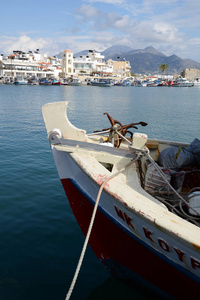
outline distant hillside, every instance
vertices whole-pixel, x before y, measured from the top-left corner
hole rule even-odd
[[[127,46],[121,45],[114,45],[116,46],[112,46],[103,51],[102,54],[103,55],[106,57],[110,55],[112,55],[117,54],[115,55],[119,56],[124,53],[127,53],[133,50],[132,48]]]
[[[126,53],[134,49],[131,49],[133,48],[127,46],[121,45],[114,45],[116,46],[112,46],[108,48],[102,52],[100,53],[106,57],[108,57],[110,55],[114,55],[115,51],[117,54],[115,55],[119,56],[122,53]],[[78,57],[82,55],[87,55],[89,51],[90,50],[85,50],[74,54],[75,57]]]
[[[82,55],[87,55],[89,51],[90,50],[84,50],[80,52],[74,54],[74,57],[80,57]],[[62,53],[64,52],[60,52],[54,56],[58,57],[56,58],[62,59]]]
[[[179,74],[184,70],[182,69],[191,68],[200,69],[200,63],[194,61],[190,59],[182,59],[176,55],[167,56],[161,52],[160,52],[151,46],[147,47],[143,49],[137,49],[135,50],[130,47],[123,45],[116,45],[108,48],[104,50],[101,54],[105,56],[105,60],[111,59],[116,60],[118,59],[121,60],[125,59],[130,62],[131,68],[131,72],[135,74],[154,74],[160,72],[159,67],[162,64],[166,64],[170,67],[167,71],[168,74]],[[82,55],[87,55],[89,50],[85,50],[74,54],[75,57],[78,57]],[[56,56],[62,58],[62,53],[60,53]]]
[[[136,74],[140,73],[143,74],[147,74],[151,73],[151,74],[160,72],[159,67],[163,63],[167,64],[170,68],[166,71],[170,74],[179,74],[186,68],[195,68],[200,69],[200,63],[194,61],[189,59],[182,59],[175,55],[167,56],[161,52],[158,51],[154,48],[150,46],[144,49],[133,50],[126,52],[122,53],[117,50],[118,46],[114,46],[107,49],[102,53],[110,53],[109,55],[105,55],[105,60],[110,59],[116,60],[120,56],[120,60],[124,58],[129,61],[130,61],[132,73]],[[112,47],[113,54],[108,50]]]
[[[58,57],[56,58],[62,59],[62,52],[60,52],[54,56]]]
[[[87,55],[89,51],[90,50],[84,50],[80,52],[74,54],[74,57],[79,57],[83,55]]]

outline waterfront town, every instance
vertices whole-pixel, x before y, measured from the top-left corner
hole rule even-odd
[[[105,62],[104,60],[104,56],[94,50],[89,50],[88,54],[80,56],[75,58],[73,52],[67,49],[62,54],[62,58],[60,59],[55,56],[51,57],[46,54],[42,53],[41,54],[38,48],[36,51],[30,51],[26,53],[22,51],[13,51],[13,54],[6,56],[2,54],[0,56],[0,77],[5,79],[5,81],[11,80],[19,76],[29,78],[33,77],[39,79],[44,78],[48,79],[50,78],[54,78],[58,80],[62,78],[73,77],[77,77],[82,75],[89,76],[91,75],[108,76],[116,75],[118,77],[130,77],[130,71],[131,67],[129,61],[115,61],[109,60]]]
[[[73,52],[68,49],[62,52],[62,59],[55,56],[50,56],[44,53],[40,53],[39,48],[34,51],[30,51],[26,52],[15,50],[9,56],[0,55],[0,82],[7,84],[15,83],[16,84],[42,84],[46,85],[55,84],[75,85],[86,84],[103,85],[101,86],[120,85],[151,86],[174,84],[174,75],[162,75],[141,74],[133,75],[134,71],[134,66],[131,66],[129,61],[117,59],[116,61],[111,59],[105,61],[104,57],[101,53],[94,50],[89,50],[87,54],[75,58]],[[184,86],[193,86],[194,82],[199,85],[200,70],[192,69],[184,69],[181,75],[181,83]],[[175,84],[180,86],[180,82]]]

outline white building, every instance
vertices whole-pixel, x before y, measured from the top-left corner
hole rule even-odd
[[[62,76],[67,77],[69,75],[74,75],[75,71],[74,72],[73,57],[73,53],[68,49],[64,51],[62,55]]]
[[[9,77],[13,78],[18,76],[29,77],[35,76],[35,77],[40,78],[47,77],[45,78],[54,77],[58,77],[61,72],[60,64],[59,60],[54,57],[53,59],[46,54],[41,54],[37,51],[34,52],[30,51],[27,53],[18,50],[12,52],[14,53],[6,57],[0,54],[0,77]],[[51,64],[51,59],[55,62]]]
[[[91,61],[88,55],[82,55],[82,56],[75,58],[74,59],[74,66],[75,72],[77,75],[80,74],[90,75],[95,69],[95,65],[93,61]]]
[[[78,74],[83,74],[87,75],[96,74],[107,75],[112,74],[113,69],[112,65],[107,63],[103,61],[104,57],[104,56],[94,50],[89,50],[88,54],[87,55],[83,55],[74,59],[74,65],[75,73]]]

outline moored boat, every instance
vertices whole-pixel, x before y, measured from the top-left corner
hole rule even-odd
[[[173,86],[174,82],[173,80],[169,80],[168,83],[169,88],[171,86]]]
[[[168,86],[168,83],[166,81],[163,81],[159,82],[157,86],[160,87],[164,87]]]
[[[28,80],[28,84],[31,85],[39,85],[39,80],[35,77],[30,78]]]
[[[60,86],[61,85],[61,81],[59,80],[53,79],[52,81],[52,85]]]
[[[92,80],[91,81],[91,85],[94,86],[107,87],[111,87],[112,83],[112,80],[103,78],[98,78],[100,79]]]
[[[200,164],[199,151],[195,152],[199,145],[199,141],[194,140],[191,144],[148,139],[146,134],[137,133],[131,134],[130,129],[138,126],[146,126],[146,122],[139,122],[123,125],[106,113],[112,126],[102,131],[89,134],[71,124],[66,115],[67,102],[58,102],[44,105],[42,109],[45,124],[52,152],[60,179],[76,219],[84,234],[87,235],[89,223],[91,230],[88,242],[99,259],[111,274],[117,278],[126,282],[138,282],[152,289],[162,296],[184,299],[187,294],[195,298],[200,292],[200,193],[199,168]],[[130,134],[131,138],[127,138],[126,134]],[[94,223],[90,223],[92,215]]]
[[[17,76],[14,80],[14,84],[17,85],[27,85],[28,84],[28,80],[22,76]]]
[[[122,86],[131,86],[132,84],[133,83],[129,80],[124,80],[122,84]]]
[[[177,78],[172,85],[174,87],[190,87],[194,86],[194,83],[190,81],[185,78],[181,77]]]
[[[78,78],[73,78],[68,81],[68,85],[73,86],[78,86],[82,85],[82,81]]]
[[[6,84],[14,84],[14,80],[13,77],[3,77],[3,83]]]
[[[39,78],[39,85],[43,85],[47,86],[52,85],[52,81],[49,79],[45,78],[41,78],[40,80]]]
[[[135,81],[134,86],[137,87],[146,87],[147,85],[147,81],[145,80],[141,81],[143,80],[137,80],[139,81]]]
[[[198,77],[194,78],[194,82],[193,80],[194,86],[196,86],[200,87],[200,78]]]
[[[68,79],[65,78],[61,80],[61,85],[68,85],[69,83]]]
[[[122,80],[114,80],[113,82],[113,86],[122,86],[123,82]]]
[[[160,82],[156,80],[152,82],[148,82],[146,86],[149,87],[157,87],[159,83]]]
[[[0,77],[0,84],[3,84],[4,82],[4,77],[2,77],[4,76]]]

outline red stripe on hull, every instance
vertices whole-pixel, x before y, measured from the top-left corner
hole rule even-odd
[[[131,237],[99,211],[98,211],[96,216],[89,243],[95,253],[100,260],[111,259],[137,274],[141,277],[177,299],[185,299],[186,295],[196,298],[200,293],[200,286],[189,278],[163,260],[155,254],[138,242],[138,240]],[[84,235],[86,235],[94,206],[90,202],[74,185],[69,179],[61,179],[66,194],[76,219]]]

